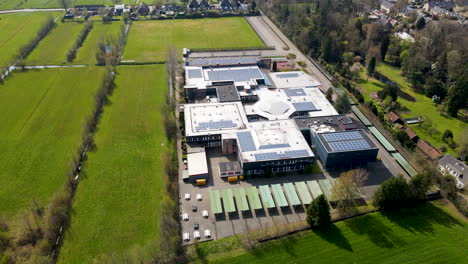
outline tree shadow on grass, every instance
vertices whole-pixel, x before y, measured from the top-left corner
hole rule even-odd
[[[298,240],[297,233],[296,235],[292,235],[275,240],[261,243],[259,246],[251,250],[249,250],[252,255],[260,259],[265,257],[269,255],[273,252],[277,252],[280,251],[289,256],[293,257],[297,257],[296,246]]]
[[[345,221],[346,226],[348,226],[353,233],[364,236],[367,236],[370,241],[379,247],[386,248],[392,248],[396,246],[403,246],[407,244],[406,242],[394,234],[393,230],[383,223],[382,224],[381,220],[372,214],[368,214],[368,215],[352,219]]]
[[[434,234],[437,225],[441,225],[447,227],[462,226],[463,224],[457,219],[439,207],[438,207],[431,203],[427,202],[410,208],[404,208],[399,210],[388,212],[381,213],[391,221],[396,224],[405,229],[413,233]]]
[[[323,230],[313,230],[314,233],[324,240],[328,242],[337,246],[338,247],[346,250],[352,252],[353,250],[351,245],[347,239],[342,233],[340,229],[334,224],[331,224],[327,229]]]

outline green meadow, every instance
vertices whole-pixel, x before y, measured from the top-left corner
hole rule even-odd
[[[198,254],[194,253],[193,263],[224,263],[235,264],[254,263],[258,264],[283,263],[321,263],[325,264],[346,263],[386,263],[390,264],[411,263],[465,263],[468,257],[466,250],[466,238],[468,234],[468,226],[467,221],[445,207],[438,201],[424,204],[415,208],[403,209],[398,212],[384,214],[380,213],[373,213],[332,224],[331,228],[325,231],[305,231],[280,239],[262,243],[256,248],[252,250],[248,250],[243,247],[238,237],[232,237],[199,245]]]
[[[153,21],[143,21],[132,23],[123,56],[123,60],[152,61],[165,61],[167,47],[175,46],[181,55],[182,48],[237,48],[260,47],[265,45],[243,17],[229,17],[225,18],[186,19]]]
[[[90,263],[94,260],[99,263],[114,256],[125,264],[124,257],[133,254],[144,255],[145,249],[150,248],[158,241],[159,232],[160,205],[163,195],[163,168],[161,159],[169,148],[164,133],[161,105],[165,104],[166,85],[165,68],[162,64],[151,66],[121,66],[117,68],[116,85],[110,98],[110,102],[106,105],[94,139],[96,147],[88,152],[86,161],[74,201],[70,227],[65,235],[63,247],[61,249],[58,263]]]
[[[97,68],[64,68],[18,72],[14,72],[0,87],[0,138],[0,177],[1,186],[0,191],[0,216],[10,224],[16,225],[22,222],[22,212],[33,208],[33,199],[37,201],[40,206],[47,206],[53,194],[62,189],[66,181],[71,162],[82,142],[82,136],[85,124],[95,108],[94,94],[99,87],[103,69]]]
[[[16,57],[20,48],[26,44],[35,37],[40,28],[49,16],[56,17],[61,13],[55,12],[38,12],[28,13],[24,13],[6,14],[0,14],[0,66],[10,66]]]

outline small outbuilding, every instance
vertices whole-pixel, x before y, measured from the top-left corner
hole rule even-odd
[[[223,178],[234,176],[240,176],[242,173],[242,169],[240,163],[237,161],[233,161],[235,162],[227,162],[219,163],[219,169],[220,177]]]
[[[404,123],[403,122],[400,116],[393,112],[389,112],[391,113],[387,114],[387,118],[389,122],[389,123],[394,124],[398,123],[400,124]]]
[[[207,181],[208,175],[208,166],[207,161],[206,152],[201,152],[191,153],[187,154],[188,171],[190,182],[196,182],[196,180],[202,179],[206,179]]]

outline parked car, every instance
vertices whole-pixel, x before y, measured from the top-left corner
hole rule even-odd
[[[197,194],[196,197],[197,202],[198,201],[202,201],[202,194]]]
[[[202,215],[204,218],[208,218],[209,214],[207,210],[203,210],[202,213]]]
[[[190,234],[188,233],[184,233],[183,236],[183,240],[185,241],[189,241],[190,239]]]
[[[185,193],[185,200],[190,200],[191,197],[189,193]]]
[[[199,225],[196,221],[194,224],[194,229],[197,230],[199,229]]]
[[[204,234],[205,238],[210,238],[211,236],[211,231],[207,229],[207,230],[204,231]]]
[[[197,206],[193,205],[192,206],[192,212],[196,212],[197,210]]]
[[[184,221],[188,221],[189,220],[189,216],[188,213],[184,213],[182,216],[182,218]]]
[[[200,239],[201,238],[200,233],[199,231],[195,231],[194,234],[194,239]]]

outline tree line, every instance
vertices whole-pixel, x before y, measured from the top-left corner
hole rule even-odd
[[[69,50],[66,55],[67,59],[68,62],[72,62],[76,57],[76,55],[79,49],[82,45],[86,39],[89,33],[93,28],[93,23],[91,22],[85,22],[84,26],[77,36],[76,40],[74,44]]]

